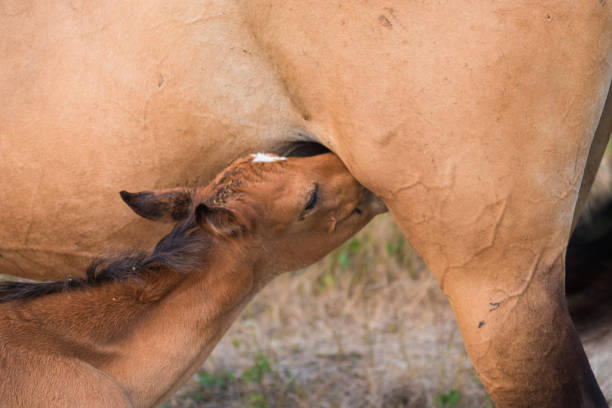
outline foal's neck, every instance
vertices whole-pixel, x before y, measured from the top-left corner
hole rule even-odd
[[[39,333],[40,342],[56,342],[56,352],[82,360],[104,372],[116,381],[135,406],[152,406],[173,393],[197,371],[242,309],[255,293],[252,266],[233,254],[216,251],[201,269],[190,271],[158,271],[155,276],[129,283],[120,282],[47,296],[25,303],[19,312],[36,317],[39,324],[31,328]],[[160,299],[147,299],[147,294],[163,293]]]
[[[206,270],[190,274],[159,303],[151,307],[147,315],[135,328],[133,335],[123,339],[116,345],[126,352],[99,367],[120,383],[137,406],[147,406],[160,402],[175,391],[197,371],[242,309],[254,294],[252,281],[253,273],[247,263],[224,255],[223,260],[219,259],[210,263]]]

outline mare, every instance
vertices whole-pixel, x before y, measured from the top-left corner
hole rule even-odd
[[[176,222],[173,230],[158,243],[152,253],[134,252],[95,261],[87,270],[86,278],[44,283],[0,282],[0,399],[2,407],[150,407],[160,404],[196,372],[245,305],[270,280],[281,272],[299,269],[317,261],[360,229],[375,215],[386,210],[383,203],[358,184],[335,155],[327,154],[310,158],[283,158],[261,154],[236,161],[207,187],[190,189],[179,188],[135,193],[121,192],[123,199],[135,212],[149,219]]]
[[[41,1],[3,0],[0,4],[0,101],[0,266],[3,273],[42,279],[58,279],[82,270],[103,245],[115,250],[140,241],[144,247],[166,228],[135,220],[125,208],[98,205],[113,198],[118,186],[133,190],[203,185],[235,158],[254,151],[295,152],[303,142],[319,143],[338,155],[359,182],[384,200],[411,246],[418,251],[450,300],[468,353],[481,380],[497,407],[533,406],[544,407],[606,406],[568,313],[564,292],[565,257],[568,240],[588,193],[612,128],[612,2],[606,0],[454,1],[232,0],[145,0],[137,2]]]

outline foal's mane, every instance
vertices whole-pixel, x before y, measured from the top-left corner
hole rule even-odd
[[[115,257],[99,258],[93,261],[86,270],[85,277],[71,278],[64,281],[32,282],[0,281],[0,303],[35,298],[50,294],[83,288],[94,287],[110,282],[127,282],[166,271],[175,271],[185,273],[203,265],[212,249],[212,240],[196,223],[194,214],[191,210],[187,219],[175,226],[171,232],[158,243],[152,253],[137,251],[129,251]],[[264,173],[283,166],[285,161],[275,161],[276,166],[265,165],[260,162],[254,162],[252,156],[238,160],[216,178],[211,184],[211,196],[202,198],[210,206],[222,205],[233,195],[239,195],[242,183],[262,178]],[[192,202],[191,209],[196,205]]]
[[[176,225],[170,233],[159,242],[151,253],[140,251],[129,251],[114,257],[99,258],[93,261],[86,270],[85,277],[71,278],[64,281],[34,282],[0,281],[0,303],[35,298],[50,294],[97,286],[110,282],[127,282],[145,276],[152,276],[156,273],[172,270],[186,273],[192,270],[196,266],[201,266],[206,259],[212,248],[212,242],[209,236],[203,233],[194,220],[192,215],[187,220]]]

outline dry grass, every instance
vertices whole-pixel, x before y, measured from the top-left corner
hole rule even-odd
[[[483,407],[492,406],[466,354],[448,302],[419,258],[410,248],[389,215],[377,218],[350,241],[317,264],[299,273],[282,276],[270,284],[245,311],[215,350],[198,375],[164,406],[169,407],[396,407]],[[584,338],[587,352],[596,375],[607,398],[612,400],[612,335],[590,334]],[[600,185],[610,185],[610,156],[599,180]]]

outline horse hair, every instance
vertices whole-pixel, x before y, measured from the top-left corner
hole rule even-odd
[[[25,300],[55,293],[97,286],[109,282],[123,282],[164,270],[173,270],[185,273],[204,262],[212,247],[212,241],[196,224],[193,215],[184,222],[177,224],[169,234],[159,241],[151,254],[141,251],[128,251],[113,257],[102,257],[96,259],[87,267],[85,277],[72,278],[62,281],[40,282],[28,282],[4,281],[0,282],[0,303],[16,300]]]

